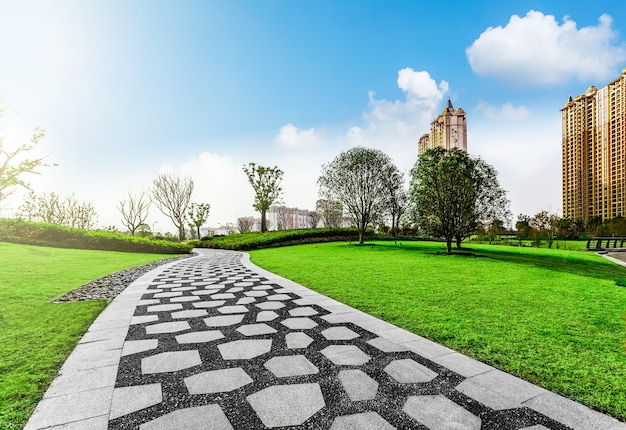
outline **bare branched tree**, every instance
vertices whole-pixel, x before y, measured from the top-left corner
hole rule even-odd
[[[251,231],[254,226],[256,220],[252,217],[241,217],[237,219],[237,227],[239,231],[239,233],[247,233]]]
[[[54,192],[45,193],[38,195],[31,191],[25,199],[23,203],[19,208],[19,216],[24,219],[84,229],[94,229],[97,218],[97,214],[92,204],[88,202],[81,202],[76,199],[74,194],[64,197]]]
[[[127,198],[118,203],[117,207],[122,216],[122,221],[124,225],[130,232],[133,237],[136,231],[141,225],[145,223],[149,213],[149,209],[151,202],[150,196],[146,191],[142,191],[135,193],[128,191]]]
[[[174,174],[160,174],[153,180],[152,195],[155,203],[161,212],[169,218],[178,230],[178,237],[181,241],[185,239],[185,235],[186,223],[185,225],[186,212],[191,200],[194,184],[191,178],[182,178]]]
[[[320,214],[316,211],[309,211],[307,215],[309,223],[309,227],[312,228],[317,228],[318,225],[320,220]]]

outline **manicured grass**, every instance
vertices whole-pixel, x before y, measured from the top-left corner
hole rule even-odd
[[[616,285],[615,279],[626,279],[626,269],[590,253],[484,245],[470,245],[471,251],[464,255],[443,255],[443,244],[418,242],[396,245],[392,242],[377,242],[372,246],[359,247],[336,243],[250,251],[254,263],[342,302],[525,379],[622,420],[626,419],[626,288]]]
[[[172,256],[168,255],[65,249],[20,245],[0,242],[0,429],[21,429],[53,378],[82,335],[106,305],[107,301],[99,301],[51,304],[50,301],[92,280],[114,272]]]

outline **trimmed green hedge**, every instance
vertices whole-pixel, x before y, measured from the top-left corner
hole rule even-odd
[[[38,223],[15,219],[0,218],[0,241],[24,244],[65,248],[103,250],[129,252],[171,254],[185,254],[191,252],[192,248],[190,244],[130,236],[118,233],[85,230],[44,223]]]
[[[341,228],[337,229],[318,229],[296,230],[274,231],[263,233],[255,232],[240,234],[233,234],[226,236],[217,236],[205,240],[188,242],[195,247],[214,248],[219,249],[238,250],[242,251],[263,248],[287,246],[301,244],[340,241],[358,241],[358,231],[354,228]],[[367,232],[366,237],[371,236],[371,232]]]

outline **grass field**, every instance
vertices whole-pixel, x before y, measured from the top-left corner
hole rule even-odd
[[[172,257],[172,255],[145,254],[64,249],[0,243],[0,430],[21,429],[52,379],[80,338],[108,302],[100,301],[50,304],[51,300],[92,280],[114,272],[164,258]]]
[[[626,288],[615,285],[615,279],[626,279],[626,269],[590,253],[541,249],[482,245],[471,245],[467,255],[443,255],[443,244],[420,242],[396,245],[392,242],[378,242],[371,246],[359,247],[336,243],[250,251],[254,263],[349,305],[423,336],[622,420],[626,420]]]

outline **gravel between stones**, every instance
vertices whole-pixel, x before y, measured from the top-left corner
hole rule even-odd
[[[70,302],[92,300],[112,300],[124,290],[129,285],[135,280],[144,274],[162,265],[170,262],[195,256],[196,254],[192,253],[184,256],[161,260],[121,271],[99,278],[84,285],[68,293],[53,300],[52,303]]]

